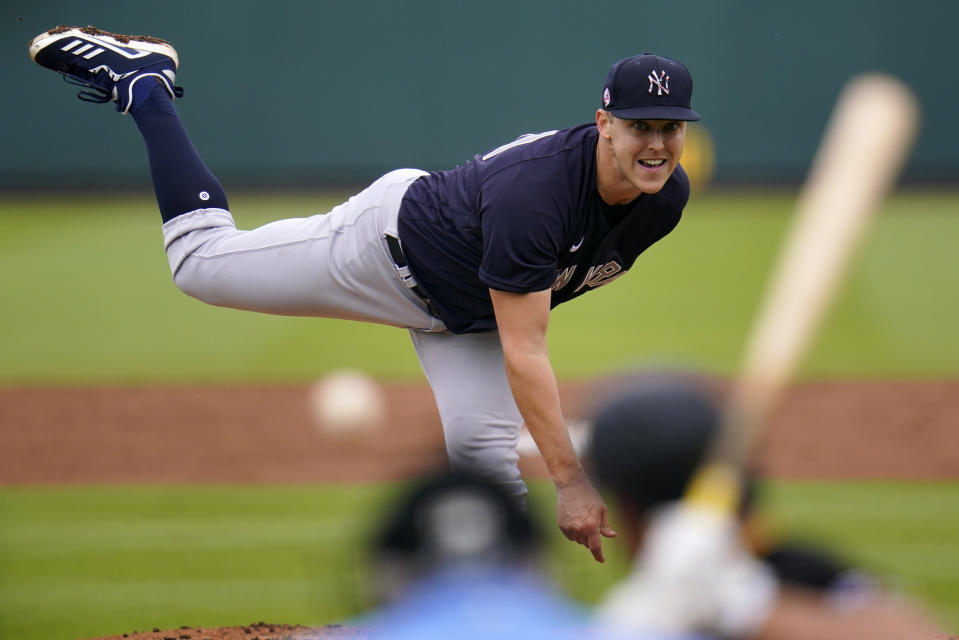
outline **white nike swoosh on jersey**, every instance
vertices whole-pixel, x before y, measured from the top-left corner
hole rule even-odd
[[[571,246],[569,251],[570,253],[575,252],[580,248],[583,243],[585,239],[585,235],[579,242]]]

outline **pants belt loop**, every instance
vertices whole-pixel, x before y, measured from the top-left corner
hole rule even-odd
[[[393,262],[405,284],[410,290],[424,301],[430,314],[434,317],[439,318],[431,299],[415,280],[410,270],[398,238],[391,235],[385,235],[386,243]]]

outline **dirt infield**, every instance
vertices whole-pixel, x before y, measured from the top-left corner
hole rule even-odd
[[[445,457],[439,420],[428,388],[421,384],[389,384],[385,390],[391,421],[374,432],[343,437],[325,433],[310,415],[307,385],[187,387],[0,388],[0,485],[147,483],[321,483],[387,480],[411,477],[442,462]],[[789,392],[775,414],[759,453],[760,464],[768,475],[781,478],[897,478],[932,479],[959,478],[959,381],[951,382],[826,382],[799,384]],[[311,629],[291,625],[258,623],[243,627],[139,631],[108,638],[140,640],[231,640],[272,639],[361,640],[368,635],[361,629],[334,626]],[[588,384],[566,384],[562,388],[567,417],[582,418],[595,389]],[[527,477],[542,477],[544,467],[537,457],[524,457],[520,463]]]
[[[391,423],[371,433],[346,437],[327,434],[314,423],[309,410],[306,385],[189,387],[0,388],[0,484],[139,483],[313,483],[388,480],[414,475],[443,461],[444,451],[439,420],[429,390],[423,384],[388,384],[386,394]],[[959,478],[959,381],[951,382],[827,382],[800,384],[789,392],[775,414],[758,458],[770,476],[785,478]],[[587,385],[563,385],[564,408],[571,419],[581,418],[592,389]],[[529,476],[543,475],[539,459],[523,458],[522,467]]]
[[[264,622],[257,622],[249,625],[214,628],[195,628],[186,626],[171,630],[154,629],[150,631],[137,631],[126,634],[110,636],[92,640],[366,640],[370,634],[364,628],[346,627],[339,625],[332,625],[316,628],[310,628],[300,625],[276,624]]]

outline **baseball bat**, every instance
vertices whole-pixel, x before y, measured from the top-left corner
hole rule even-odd
[[[910,89],[900,81],[885,74],[869,73],[853,77],[841,92],[800,194],[777,265],[773,270],[747,342],[742,363],[727,401],[725,420],[712,447],[684,494],[686,504],[732,513],[739,503],[743,467],[763,430],[770,411],[792,377],[842,281],[844,273],[868,223],[896,179],[912,146],[919,120],[919,104]]]

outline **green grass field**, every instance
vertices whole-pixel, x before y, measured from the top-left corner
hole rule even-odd
[[[259,620],[315,624],[347,620],[371,605],[369,586],[370,567],[365,556],[369,535],[394,486],[365,485],[345,487],[11,488],[0,490],[0,637],[22,640],[66,640],[147,629],[247,624]],[[952,629],[959,629],[959,561],[954,534],[959,524],[959,489],[955,484],[825,483],[789,483],[770,486],[767,501],[773,520],[811,540],[821,541],[894,583],[901,591],[921,599]],[[597,565],[583,548],[569,544],[550,526],[544,562],[559,588],[578,600],[590,604],[628,568],[621,548],[607,541],[608,565]],[[546,519],[553,495],[548,485],[533,484],[533,508]]]
[[[319,487],[0,487],[0,638],[57,640],[160,627],[242,624],[261,619],[298,623],[330,622],[347,618],[369,602],[363,586],[365,536],[391,486]],[[359,367],[387,379],[421,379],[406,333],[396,329],[325,320],[266,316],[209,307],[184,296],[172,285],[161,244],[158,216],[150,197],[5,198],[0,204],[0,385],[255,381],[306,381],[341,365]],[[686,364],[718,373],[732,372],[793,203],[792,193],[715,193],[694,197],[678,230],[642,257],[629,277],[556,311],[550,328],[552,357],[560,378],[581,378],[640,363]],[[837,304],[802,368],[801,376],[939,379],[959,376],[959,272],[952,249],[959,232],[959,194],[909,192],[891,199],[872,228]],[[940,483],[776,483],[769,491],[769,507],[787,528],[824,539],[928,603],[954,631],[959,630],[959,481]],[[551,573],[576,598],[589,603],[626,568],[614,549],[612,566],[600,567],[548,526],[551,536],[548,557]],[[303,195],[284,198],[240,193],[231,200],[240,227],[326,210],[341,197]],[[551,491],[534,484],[534,503],[551,523]]]
[[[319,319],[277,317],[210,307],[183,295],[173,286],[163,251],[155,203],[148,198],[8,199],[0,204],[0,297],[5,302],[0,322],[0,383],[196,381],[225,380],[308,380],[330,368],[355,365],[387,378],[421,378],[407,335],[393,328]],[[645,360],[685,362],[719,372],[733,371],[766,276],[793,206],[792,192],[695,195],[678,230],[644,254],[626,278],[554,311],[550,339],[554,364],[560,377],[586,376]],[[953,337],[959,322],[959,274],[952,247],[959,234],[959,193],[907,193],[892,199],[872,227],[840,298],[802,369],[803,376],[944,377],[959,374],[959,341]],[[271,220],[327,210],[342,197],[235,195],[231,204],[239,225],[248,228]]]

